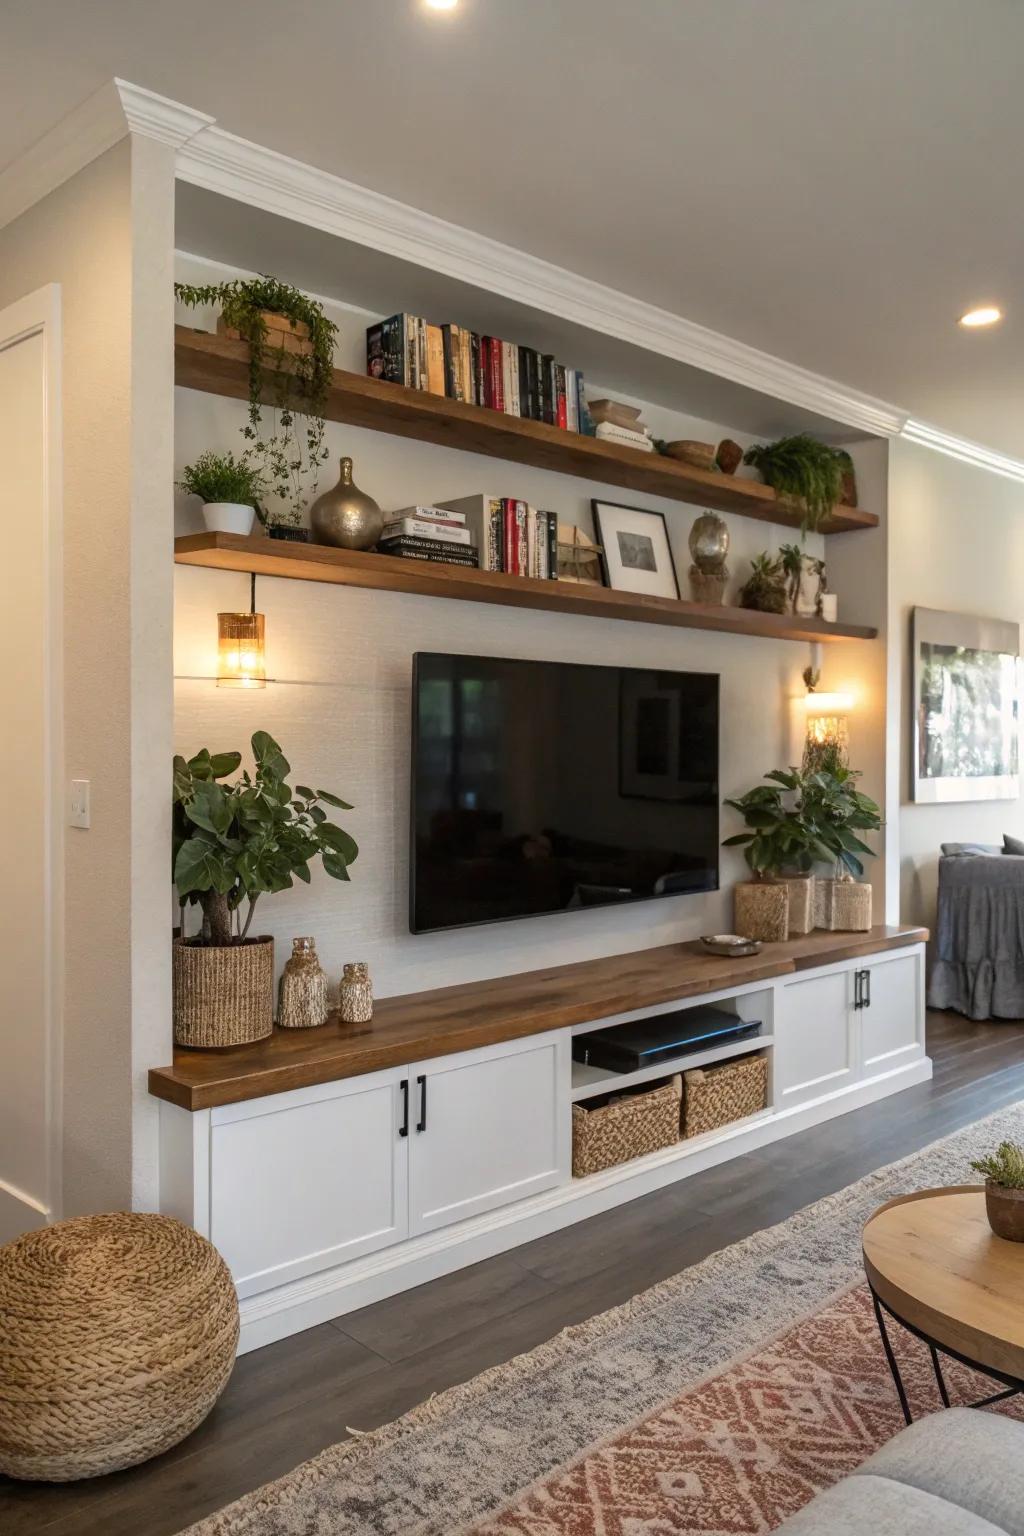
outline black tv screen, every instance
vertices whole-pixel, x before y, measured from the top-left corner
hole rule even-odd
[[[410,927],[421,932],[718,889],[718,676],[706,674],[422,653],[414,657]]]

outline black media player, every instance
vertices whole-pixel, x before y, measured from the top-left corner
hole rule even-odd
[[[622,1073],[626,1073],[679,1058],[714,1045],[757,1036],[761,1028],[761,1020],[746,1021],[725,1010],[711,1006],[699,1006],[574,1036],[572,1050],[573,1060]]]

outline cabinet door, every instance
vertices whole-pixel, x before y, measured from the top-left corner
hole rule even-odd
[[[410,1070],[410,1229],[413,1234],[427,1232],[527,1197],[566,1181],[569,1175],[568,1042],[556,1033],[411,1066]]]
[[[841,971],[783,985],[776,1028],[775,1065],[775,1094],[777,1110],[851,1085],[858,1075],[855,1018],[851,1006],[852,972]]]
[[[924,1017],[920,958],[916,955],[908,955],[867,967],[867,977],[861,989],[863,1003],[859,1011],[863,1070],[866,1076],[888,1071],[905,1065],[924,1051]]]
[[[390,1071],[274,1096],[214,1111],[211,1129],[211,1238],[228,1263],[241,1295],[252,1294],[385,1247],[407,1236],[407,1139],[401,1137],[402,1112],[399,1071]]]

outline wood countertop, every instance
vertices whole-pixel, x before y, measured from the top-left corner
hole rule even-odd
[[[709,955],[694,941],[380,1000],[369,1025],[346,1025],[333,1015],[326,1025],[312,1030],[275,1030],[267,1041],[219,1050],[175,1048],[173,1064],[149,1071],[149,1093],[191,1111],[239,1102],[537,1034],[651,1006],[682,1000],[926,941],[925,928],[877,926],[864,933],[815,932],[783,943],[765,945],[759,955],[739,960]]]

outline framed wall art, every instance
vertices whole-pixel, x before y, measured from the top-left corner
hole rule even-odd
[[[913,709],[911,784],[913,800],[919,803],[1015,799],[1020,793],[1019,768],[1020,626],[1015,623],[916,607],[912,617]]]

